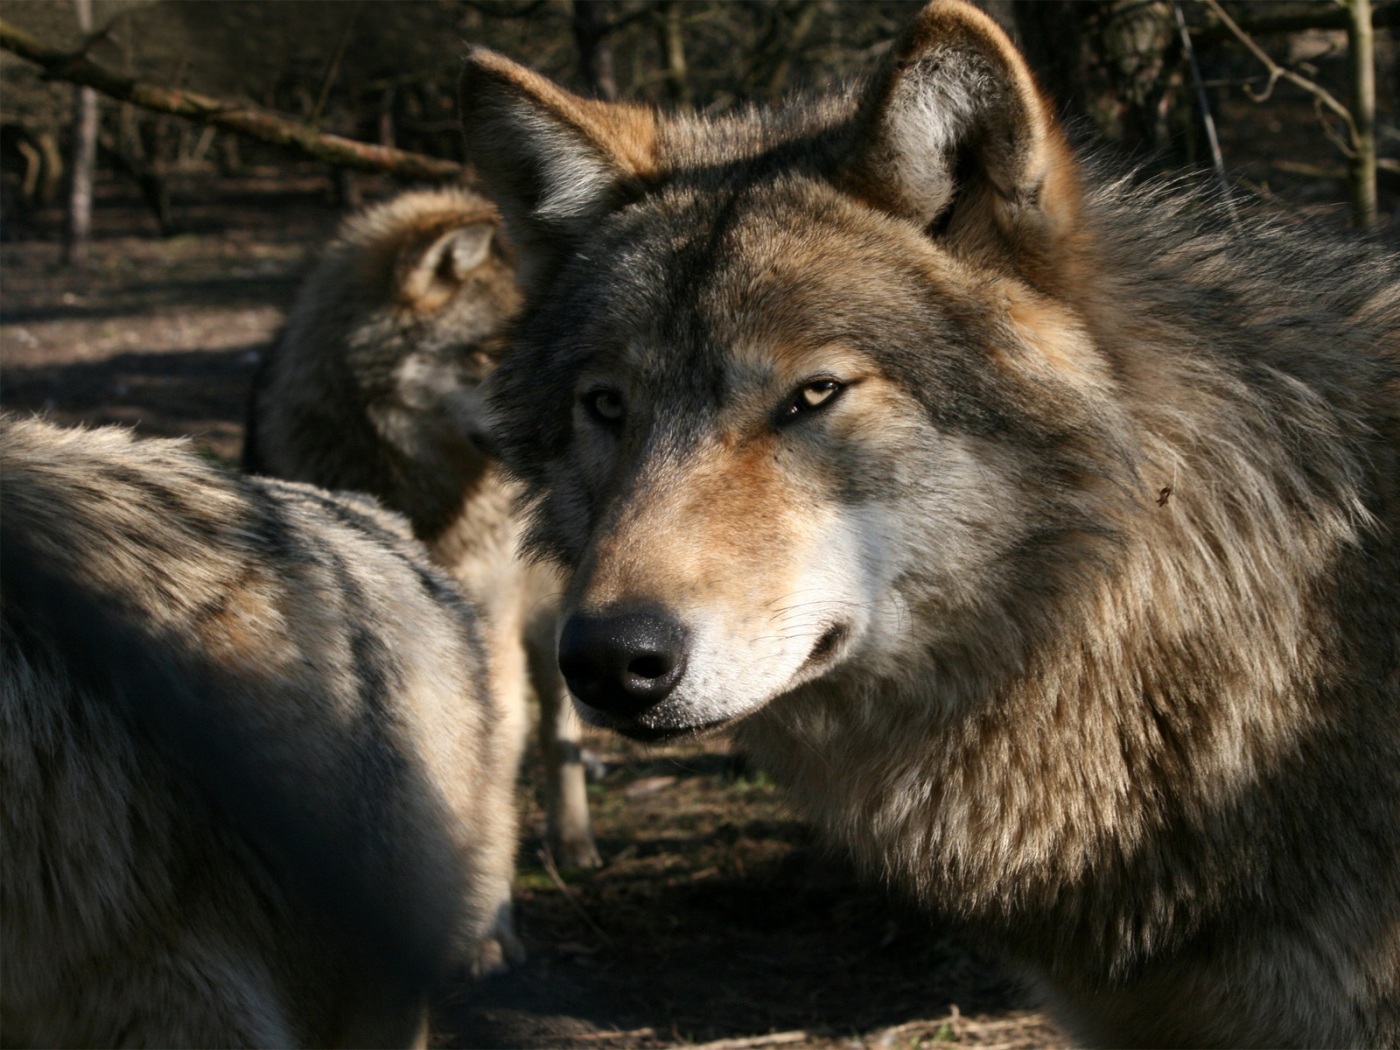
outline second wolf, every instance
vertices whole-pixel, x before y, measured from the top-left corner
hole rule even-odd
[[[397,517],[365,497],[331,494],[300,484],[241,477],[206,463],[181,441],[138,441],[114,427],[83,432],[0,415],[0,561],[0,961],[0,1029],[6,1046],[377,1046],[422,1042],[427,995],[464,965],[491,966],[514,945],[508,916],[516,834],[513,781],[520,740],[497,709],[477,619]]]
[[[348,219],[305,283],[277,343],[259,370],[249,409],[244,466],[250,472],[369,493],[410,518],[417,535],[486,615],[503,696],[524,719],[527,679],[539,700],[548,835],[555,858],[567,866],[590,867],[600,862],[589,826],[578,726],[554,659],[558,579],[551,570],[516,560],[518,526],[512,505],[516,489],[471,441],[476,386],[497,363],[503,327],[515,314],[519,299],[511,256],[501,240],[494,206],[461,188],[411,191]]]

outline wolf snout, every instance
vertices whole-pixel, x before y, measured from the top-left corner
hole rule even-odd
[[[688,633],[685,627],[665,611],[652,608],[629,608],[596,613],[574,612],[565,622],[559,639],[558,658],[560,670],[574,696],[590,707],[616,716],[634,717],[656,705],[670,694],[684,674],[688,652]]]

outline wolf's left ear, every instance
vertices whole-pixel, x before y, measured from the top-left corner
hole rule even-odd
[[[1074,228],[1080,192],[1073,155],[1020,53],[990,17],[960,0],[935,0],[920,12],[872,83],[859,111],[854,152],[840,178],[853,193],[977,253],[1012,251],[1016,258],[1053,249],[1056,240]]]
[[[595,101],[576,96],[543,77],[489,50],[474,47],[468,54],[460,82],[460,101],[468,155],[487,191],[501,209],[527,280],[563,251],[571,238],[620,201],[628,184],[652,171],[656,120],[649,110],[636,106]]]

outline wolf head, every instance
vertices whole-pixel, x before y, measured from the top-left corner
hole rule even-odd
[[[560,634],[560,665],[587,718],[637,736],[660,736],[729,723],[810,681],[846,674],[897,675],[930,649],[951,674],[994,645],[1020,652],[1036,627],[1037,595],[1068,585],[1072,567],[1045,568],[1046,551],[1107,528],[1092,477],[1118,423],[1088,395],[1111,379],[1072,300],[1081,290],[1080,180],[1069,150],[1024,62],[990,19],[963,3],[931,3],[866,85],[713,122],[665,117],[643,108],[582,99],[490,51],[472,52],[461,85],[469,150],[519,249],[528,296],[516,349],[488,383],[498,450],[534,495],[533,549],[575,570]]]

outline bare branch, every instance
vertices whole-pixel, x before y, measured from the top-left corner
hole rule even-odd
[[[1206,0],[1207,4],[1220,21],[1253,56],[1268,69],[1270,76],[1269,83],[1263,93],[1250,93],[1257,102],[1267,98],[1277,80],[1282,79],[1299,87],[1311,95],[1323,106],[1341,119],[1347,127],[1349,136],[1355,138],[1356,128],[1351,114],[1345,106],[1321,86],[1274,61],[1249,34],[1243,31],[1225,11],[1217,0]]]
[[[319,122],[329,98],[332,87],[336,79],[350,38],[363,6],[364,0],[355,0],[346,19],[335,50],[324,77],[319,94],[311,115],[306,122],[308,126],[314,129],[319,126]]]
[[[1280,79],[1299,87],[1312,96],[1317,117],[1324,134],[1348,159],[1349,188],[1354,222],[1361,227],[1373,225],[1376,219],[1376,152],[1373,30],[1375,21],[1369,0],[1336,0],[1348,20],[1348,58],[1351,83],[1352,104],[1349,108],[1315,82],[1277,63],[1226,13],[1217,0],[1204,0],[1217,18],[1269,71],[1268,83],[1263,93],[1248,91],[1257,102],[1266,99]],[[1345,137],[1337,132],[1327,114],[1337,117],[1345,127]]]
[[[792,27],[779,60],[768,81],[766,94],[768,98],[779,98],[785,87],[791,71],[793,56],[799,53],[815,23],[819,10],[817,2],[809,2],[805,4]]]
[[[1215,124],[1194,46],[1180,2],[1176,0],[1172,6],[1184,52],[1186,56],[1196,94],[1202,123],[1211,153],[1213,167],[1232,215],[1235,209],[1230,201],[1230,189]]]
[[[317,132],[302,124],[250,105],[139,81],[114,72],[86,58],[83,53],[61,52],[0,18],[0,47],[40,66],[46,78],[88,86],[114,98],[146,108],[223,128],[264,142],[281,146],[336,166],[391,174],[398,178],[436,182],[463,179],[464,167],[452,161]]]
[[[1349,161],[1357,157],[1357,152],[1351,143],[1336,131],[1329,120],[1320,100],[1314,99],[1314,109],[1315,115],[1324,135]]]
[[[1243,31],[1254,37],[1271,34],[1287,34],[1313,29],[1346,29],[1349,15],[1338,5],[1335,10],[1317,10],[1294,14],[1260,16],[1236,19],[1236,25]],[[1400,25],[1400,2],[1378,4],[1371,13],[1371,23],[1376,28],[1394,28]],[[1191,29],[1198,40],[1214,42],[1229,36],[1231,32],[1222,24],[1210,24]]]

